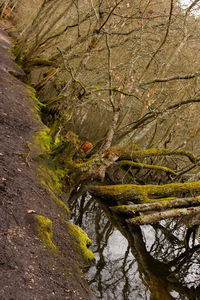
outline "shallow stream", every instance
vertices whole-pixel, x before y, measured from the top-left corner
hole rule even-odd
[[[190,248],[186,249],[184,243],[185,228],[187,224],[187,219],[162,221],[154,226],[149,225],[138,227],[128,226],[123,220],[112,215],[108,208],[87,194],[70,204],[73,212],[73,221],[85,230],[93,243],[90,249],[94,252],[96,259],[96,264],[86,271],[86,276],[91,288],[100,299],[105,300],[117,299],[118,300],[166,300],[172,299],[189,300],[196,300],[200,299],[200,247],[196,240],[194,247],[190,244]]]

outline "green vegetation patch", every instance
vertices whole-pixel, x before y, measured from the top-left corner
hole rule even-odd
[[[58,254],[58,250],[56,246],[53,242],[52,240],[53,236],[52,225],[52,221],[48,218],[41,215],[34,214],[33,217],[33,226],[38,236],[42,242],[42,246],[49,249],[56,255]]]
[[[37,98],[36,93],[36,91],[32,86],[28,85],[26,85],[28,89],[28,91],[32,99],[34,99],[35,102],[37,106],[37,110],[40,110],[41,107],[45,107],[46,105],[40,102],[41,101]]]
[[[69,209],[65,203],[56,195],[58,195],[62,193],[61,188],[62,185],[61,184],[60,177],[58,176],[62,176],[62,171],[59,175],[58,173],[58,169],[57,172],[50,169],[41,165],[40,165],[38,169],[39,170],[40,178],[41,183],[45,186],[50,193],[52,197],[53,200],[60,209],[61,211],[61,213],[64,219],[68,219],[70,217],[71,213]]]
[[[39,165],[38,169],[39,173],[40,182],[44,185],[51,195],[53,200],[60,209],[62,215],[64,219],[68,219],[71,213],[69,209],[66,205],[60,198],[63,193],[62,190],[62,180],[65,175],[65,170],[60,167],[56,166],[52,159],[51,154],[52,144],[53,144],[51,135],[50,134],[50,129],[44,126],[44,129],[40,130],[37,135],[34,139],[34,146],[37,148]],[[38,150],[39,147],[39,152]]]
[[[50,131],[50,129],[46,127],[46,128],[43,129],[39,131],[36,137],[35,136],[34,143],[39,146],[40,146],[40,147],[44,153],[49,152],[50,152],[52,144],[52,139],[49,133]]]
[[[92,243],[88,236],[79,226],[71,224],[70,222],[65,222],[67,230],[70,235],[74,237],[74,241],[75,249],[82,257],[84,259],[84,263],[90,263],[90,264],[95,262],[95,257],[93,252],[89,249],[88,248]]]

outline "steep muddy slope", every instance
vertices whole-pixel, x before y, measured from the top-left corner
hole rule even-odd
[[[38,178],[37,163],[30,151],[32,147],[32,139],[42,126],[34,115],[33,110],[34,103],[29,94],[26,86],[11,74],[22,72],[13,64],[9,50],[10,42],[4,27],[1,23],[0,28],[0,125],[1,131],[0,140],[0,291],[0,299],[30,300],[35,299],[95,299],[89,290],[78,265],[77,255],[73,249],[71,238],[66,230],[65,221],[59,209],[53,200],[49,191],[42,186]],[[41,231],[33,224],[37,215],[44,216],[37,220]]]

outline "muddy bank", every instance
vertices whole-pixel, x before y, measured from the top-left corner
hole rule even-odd
[[[94,299],[80,270],[78,257],[73,248],[71,238],[66,230],[65,222],[58,207],[52,199],[52,194],[40,183],[38,176],[36,154],[31,152],[33,138],[41,128],[41,125],[37,119],[34,112],[34,102],[30,95],[26,86],[12,75],[14,73],[22,74],[12,61],[9,49],[11,45],[5,27],[1,23],[0,28],[0,126],[1,130],[0,153],[0,246],[0,282],[1,294],[0,299],[18,299],[22,300],[29,299]],[[47,218],[52,221],[52,230],[53,232],[52,243],[56,245],[57,252],[53,254],[50,249],[41,243],[41,239],[35,232],[30,224],[29,215],[31,210]]]

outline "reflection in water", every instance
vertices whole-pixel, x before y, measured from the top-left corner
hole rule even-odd
[[[160,300],[180,299],[181,300],[196,300],[200,299],[200,246],[196,244],[193,248],[186,249],[184,245],[184,236],[185,226],[179,222],[172,220],[163,221],[153,226],[148,225],[140,227],[135,227],[131,225],[127,225],[123,220],[113,215],[109,209],[92,198],[88,195],[84,195],[70,205],[72,209],[74,222],[85,230],[93,242],[92,249],[96,257],[96,265],[91,267],[86,274],[91,287],[99,298],[105,300],[109,299],[128,300],[136,299]]]

